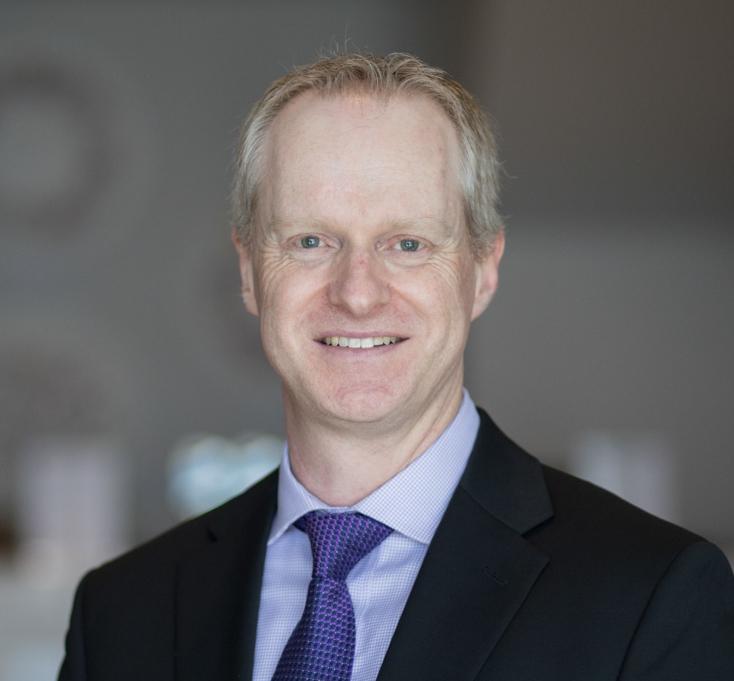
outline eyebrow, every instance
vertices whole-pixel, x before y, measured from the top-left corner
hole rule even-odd
[[[322,220],[303,218],[284,219],[282,218],[274,218],[267,223],[263,228],[266,233],[272,233],[276,231],[288,229],[301,229],[301,225],[307,231],[322,231],[331,227]]]
[[[452,225],[442,220],[436,219],[432,217],[424,217],[406,221],[397,221],[392,223],[391,229],[398,231],[403,231],[410,232],[422,225],[427,225],[433,228],[437,228],[446,236],[450,236],[453,230]]]
[[[322,219],[296,218],[289,219],[279,218],[274,218],[265,225],[265,230],[271,233],[275,231],[292,228],[299,229],[300,224],[304,226],[306,231],[339,230],[339,226]],[[427,216],[409,220],[399,220],[393,221],[386,225],[385,232],[411,232],[424,226],[439,229],[443,236],[451,236],[453,229],[452,225],[442,220]]]

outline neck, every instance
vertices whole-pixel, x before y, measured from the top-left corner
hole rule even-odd
[[[295,476],[307,490],[331,506],[352,506],[400,472],[431,445],[456,416],[462,401],[462,391],[460,386],[441,400],[435,400],[414,420],[387,425],[383,423],[355,424],[335,424],[317,420],[291,407],[287,400],[285,411],[290,465]]]

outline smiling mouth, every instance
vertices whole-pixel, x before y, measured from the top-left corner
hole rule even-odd
[[[406,339],[395,336],[381,336],[360,338],[339,336],[329,336],[321,339],[322,343],[329,346],[356,349],[367,349],[379,346],[393,345],[401,342]]]

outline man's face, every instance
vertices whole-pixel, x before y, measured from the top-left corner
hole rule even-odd
[[[260,317],[262,341],[267,357],[283,381],[286,409],[296,416],[343,426],[360,422],[386,425],[417,422],[418,417],[456,403],[463,380],[463,353],[471,321],[483,311],[495,289],[502,237],[488,257],[476,261],[470,249],[458,179],[459,149],[455,131],[444,113],[428,98],[403,96],[384,101],[360,94],[325,98],[308,92],[291,101],[276,118],[265,145],[263,178],[258,196],[257,230],[251,252],[239,246],[244,296],[248,310]]]

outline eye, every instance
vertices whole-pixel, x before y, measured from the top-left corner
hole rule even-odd
[[[301,238],[299,242],[301,247],[305,249],[313,249],[318,248],[321,242],[320,237],[313,235],[308,235]]]
[[[399,241],[397,245],[399,250],[406,252],[413,252],[418,251],[421,247],[421,242],[416,239],[410,238],[404,238]]]

